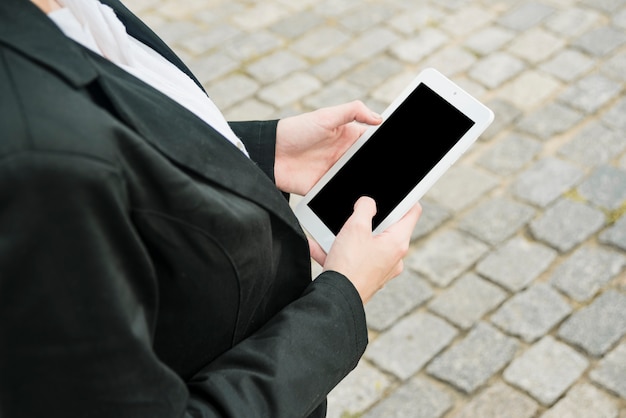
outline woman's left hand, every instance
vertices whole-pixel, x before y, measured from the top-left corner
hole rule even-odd
[[[324,108],[311,112],[283,119],[278,122],[276,144],[276,157],[274,170],[277,187],[284,192],[305,195],[321,177],[362,134],[371,125],[377,125],[382,122],[382,118],[368,108],[359,100],[345,104]]]

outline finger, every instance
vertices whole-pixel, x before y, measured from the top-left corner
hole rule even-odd
[[[326,254],[319,244],[313,239],[309,237],[307,237],[309,244],[310,254],[312,259],[322,266],[325,264]]]
[[[382,117],[368,108],[367,106],[360,101],[351,102],[332,107],[325,109],[329,111],[329,115],[326,120],[333,127],[338,127],[355,121],[371,125],[376,125],[382,122]]]

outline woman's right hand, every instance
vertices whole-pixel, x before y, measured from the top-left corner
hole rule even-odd
[[[372,232],[372,219],[376,213],[376,205],[373,199],[366,197],[361,197],[355,204],[353,214],[346,222],[337,236],[327,256],[316,242],[311,242],[311,253],[314,259],[323,266],[323,271],[330,270],[335,271],[344,275],[351,281],[359,293],[364,304],[390,280],[400,274],[403,269],[403,259],[408,251],[411,235],[421,213],[421,206],[417,204],[400,220],[383,232],[374,236]]]

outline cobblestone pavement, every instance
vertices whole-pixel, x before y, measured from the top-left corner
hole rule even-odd
[[[416,230],[404,273],[379,293],[366,307],[372,340],[360,365],[330,396],[329,417],[507,418],[554,417],[626,418],[626,0],[413,0],[127,0],[127,5],[141,16],[185,59],[230,120],[275,118],[359,98],[379,113],[423,67],[434,66],[490,106],[497,117],[485,134],[423,199],[424,214]]]

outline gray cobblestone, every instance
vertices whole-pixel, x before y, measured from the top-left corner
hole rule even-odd
[[[484,244],[470,236],[451,230],[432,237],[421,245],[418,250],[409,255],[405,260],[405,265],[411,269],[425,275],[431,282],[438,286],[443,287],[447,286],[485,254],[489,248]]]
[[[315,78],[305,73],[293,73],[287,77],[271,85],[260,90],[258,94],[261,99],[278,107],[283,107],[304,97],[316,91],[321,87],[321,83]]]
[[[426,281],[418,275],[406,269],[401,275],[390,282],[374,296],[366,306],[366,311],[368,327],[373,330],[380,332],[385,330],[395,323],[401,318],[433,297],[434,293]]]
[[[289,51],[284,51],[280,50],[263,58],[248,66],[247,70],[250,75],[261,83],[267,83],[275,81],[286,76],[291,73],[307,68],[308,64],[303,59]]]
[[[541,144],[537,141],[526,135],[513,133],[493,146],[478,159],[477,163],[481,166],[486,168],[492,172],[503,176],[513,174],[517,172],[536,157],[542,148]]]
[[[200,60],[193,60],[189,62],[189,67],[193,70],[195,75],[207,90],[213,90],[220,87],[213,84],[213,81],[227,74],[238,67],[238,63],[226,54],[219,52]],[[221,101],[227,105],[232,102],[228,100]],[[222,100],[221,98],[217,100]]]
[[[391,9],[384,4],[375,4],[365,8],[359,8],[349,15],[340,21],[340,24],[351,31],[356,32],[362,32],[369,29],[391,17],[393,13],[392,9]]]
[[[561,87],[561,83],[551,76],[547,74],[532,70],[523,73],[518,77],[503,87],[499,92],[500,97],[506,98],[519,108],[525,110],[531,110],[539,105],[558,91]]]
[[[477,58],[465,49],[458,46],[453,46],[440,50],[432,55],[424,61],[424,67],[430,67],[437,68],[440,72],[448,77],[453,78],[460,73],[464,72],[476,62]]]
[[[451,384],[466,393],[472,393],[481,386],[492,376],[512,360],[519,346],[518,342],[514,339],[506,336],[488,324],[480,323],[472,329],[465,339],[451,347],[433,361],[427,368],[428,373]]]
[[[578,418],[592,417],[605,418],[618,418],[618,412],[617,405],[607,395],[590,384],[582,383],[572,388],[565,397],[561,400],[551,409],[547,412],[541,415],[541,418],[561,418],[565,417]]]
[[[501,48],[512,40],[515,36],[515,32],[507,29],[506,28],[490,26],[480,31],[469,37],[465,44],[468,48],[477,53],[482,55],[486,55],[494,52]]]
[[[616,29],[609,27],[602,27],[593,30],[587,33],[574,42],[574,46],[578,47],[591,54],[598,56],[603,56],[611,52],[626,43],[626,34]]]
[[[539,24],[554,12],[553,8],[542,3],[529,1],[522,3],[517,6],[498,20],[498,23],[506,27],[520,31],[527,30],[534,26]]]
[[[387,56],[380,56],[372,60],[348,74],[346,78],[351,82],[362,87],[369,87],[376,86],[393,76],[403,71],[403,65],[396,60]]]
[[[463,329],[468,329],[478,322],[482,317],[495,308],[504,300],[506,299],[507,295],[503,290],[474,274],[470,273],[460,278],[451,286],[433,300],[429,305],[429,310],[443,317]]]
[[[579,35],[589,30],[601,21],[602,16],[599,12],[575,6],[569,7],[556,13],[546,21],[546,25],[549,29],[556,33],[560,34],[566,37],[571,37]]]
[[[623,378],[626,374],[626,341],[618,346],[603,359],[599,363],[596,367],[590,374],[591,379],[609,390],[619,395],[621,398],[626,399],[626,379]]]
[[[406,380],[416,373],[451,342],[457,334],[457,330],[441,319],[431,314],[418,312],[403,318],[387,331],[381,335],[370,344],[365,354],[366,358],[373,362],[382,369],[392,373],[401,379]]]
[[[512,124],[515,120],[519,118],[522,112],[512,104],[505,100],[496,99],[488,102],[487,104],[492,110],[496,116],[495,117],[494,121],[481,137],[483,140],[487,140],[491,139],[499,133],[500,133],[508,126]]]
[[[407,35],[411,35],[425,27],[433,26],[439,22],[443,15],[443,13],[436,7],[431,7],[423,5],[411,5],[412,7],[408,10],[402,10],[393,18],[388,21],[387,25],[397,31]]]
[[[617,54],[613,56],[607,61],[603,65],[601,69],[604,74],[613,79],[617,81],[626,82],[626,72],[623,71],[623,68],[626,68],[626,52],[622,52],[624,53]]]
[[[499,184],[496,177],[485,172],[480,171],[470,167],[456,165],[451,168],[433,187],[426,195],[445,207],[455,211],[461,210],[473,203]]]
[[[217,25],[208,31],[202,31],[192,36],[186,36],[178,41],[179,45],[186,49],[193,54],[203,54],[216,47],[236,37],[240,32],[238,29],[226,23],[221,23],[223,24]]]
[[[457,8],[454,13],[448,15],[441,23],[440,27],[447,32],[457,36],[464,36],[488,24],[493,18],[493,14],[482,8],[472,4],[468,7],[461,8]]]
[[[309,59],[318,60],[328,56],[336,49],[350,40],[349,35],[337,28],[324,26],[309,32],[292,44],[291,50],[304,56]]]
[[[603,120],[607,125],[615,128],[622,133],[622,139],[624,139],[623,136],[626,131],[626,121],[623,115],[626,114],[626,99],[622,99],[608,111],[606,113],[603,118]],[[618,151],[616,154],[620,153]]]
[[[282,48],[285,44],[283,40],[274,34],[264,29],[253,34],[246,34],[235,38],[225,44],[224,48],[226,53],[231,57],[241,62],[248,62],[254,59],[257,59],[265,54],[270,53],[278,48]]]
[[[614,225],[600,235],[600,241],[607,244],[613,245],[622,249],[626,251],[626,216],[622,216]]]
[[[603,11],[610,13],[614,12],[623,5],[623,0],[583,0],[583,3]]]
[[[347,376],[337,387],[331,394],[328,399],[328,408],[329,412],[326,418],[342,418],[348,415],[367,409],[382,398],[387,390],[391,387],[392,383],[391,379],[386,375],[364,361],[361,361],[356,369]]]
[[[328,106],[332,106],[352,101],[359,97],[360,88],[344,80],[338,80],[325,86],[317,92],[309,95],[303,99],[303,103],[312,109],[315,109]]]
[[[594,65],[594,61],[586,55],[576,50],[571,49],[567,49],[562,51],[548,61],[541,65],[541,69],[546,72],[553,75],[566,82],[572,82],[592,69]]]
[[[522,356],[514,360],[512,364],[505,370],[504,377],[507,382],[525,391],[545,406],[551,405],[583,374],[589,363],[583,356],[567,345],[559,342],[550,336],[546,336],[527,350]]]
[[[410,63],[417,63],[429,54],[433,52],[444,44],[449,39],[441,30],[430,28],[420,32],[416,37],[400,42],[390,48],[392,54],[402,61]]]
[[[553,137],[570,129],[584,118],[581,113],[559,103],[552,103],[533,112],[519,121],[518,128],[545,141],[552,139]]]
[[[532,342],[546,335],[551,329],[568,316],[572,312],[572,308],[562,296],[550,286],[544,283],[539,283],[516,295],[510,299],[492,316],[491,321],[500,328],[509,334],[520,337],[526,342]]]
[[[351,58],[358,62],[361,62],[376,56],[386,50],[392,45],[397,45],[400,41],[397,35],[391,31],[385,28],[380,28],[365,32],[356,38],[347,45],[345,51],[346,56]]]
[[[572,140],[559,149],[558,153],[570,160],[583,165],[593,167],[601,164],[608,163],[611,158],[626,149],[626,142],[623,137],[617,132],[610,129],[598,121],[584,127]]]
[[[535,210],[531,207],[503,197],[498,197],[483,203],[474,209],[460,220],[459,227],[462,230],[469,233],[487,243],[491,245],[499,244],[509,238],[518,230],[530,221],[535,214]]]
[[[263,2],[244,9],[233,15],[232,20],[242,29],[249,32],[254,32],[271,25],[275,23],[287,15],[287,10],[280,5],[273,2]]]
[[[207,88],[209,96],[213,97],[216,104],[222,108],[227,108],[245,99],[253,96],[257,91],[259,87],[258,83],[246,76],[236,74],[221,80],[220,83],[214,84]]]
[[[441,206],[426,199],[421,201],[422,213],[418,222],[411,236],[411,241],[415,241],[431,233],[432,232],[446,221],[451,218],[450,212]]]
[[[568,251],[598,231],[603,225],[605,221],[605,217],[603,213],[596,209],[582,203],[566,199],[562,199],[546,211],[542,217],[533,221],[530,225],[533,236],[537,239],[543,241],[562,252]]]
[[[610,210],[614,210],[619,208],[626,203],[626,171],[620,170],[611,166],[605,165],[601,165],[578,187],[578,191],[582,196],[593,204]]]
[[[563,48],[566,43],[563,39],[554,35],[542,28],[533,28],[523,33],[513,41],[509,48],[509,51],[521,58],[532,63],[538,63],[545,60],[556,52]]]
[[[334,56],[322,61],[318,64],[310,68],[309,73],[315,76],[322,81],[327,82],[334,80],[342,74],[355,66],[355,60],[343,55],[338,56]]]
[[[614,98],[620,93],[621,87],[619,84],[600,74],[593,74],[582,79],[574,85],[567,89],[560,97],[561,100],[589,114],[594,112]]]
[[[525,172],[521,174],[511,187],[514,195],[528,202],[541,207],[545,207],[556,200],[560,196],[574,186],[582,179],[584,175],[583,171],[571,164],[555,158],[547,158],[541,160]]]
[[[519,74],[524,70],[525,65],[521,60],[506,53],[498,52],[487,56],[477,63],[469,72],[469,76],[491,89],[495,88]]]
[[[626,265],[626,257],[623,255],[613,250],[601,247],[590,247],[586,246],[580,248],[555,270],[550,280],[551,284],[575,300],[581,302],[587,301],[595,296],[600,289],[616,276]]]
[[[324,19],[320,16],[309,11],[304,11],[294,15],[291,15],[288,19],[284,19],[271,26],[271,30],[276,33],[285,37],[293,39],[305,34],[323,23]]]
[[[590,305],[571,316],[559,329],[558,337],[581,348],[591,355],[596,356],[601,356],[610,350],[612,346],[626,334],[626,295],[610,290],[601,295]]]
[[[411,380],[395,391],[387,398],[362,417],[365,418],[378,418],[382,417],[397,418],[412,418],[416,417],[425,418],[441,418],[452,407],[453,403],[451,396],[423,378],[418,377]]]
[[[504,417],[511,418],[533,418],[538,409],[537,403],[527,396],[502,383],[496,383],[463,407],[459,413],[453,416],[453,418],[500,418]]]
[[[556,252],[550,248],[546,247],[542,245],[516,236],[492,252],[483,260],[477,265],[476,269],[478,273],[512,291],[519,291],[527,286],[549,267],[556,257]]]

